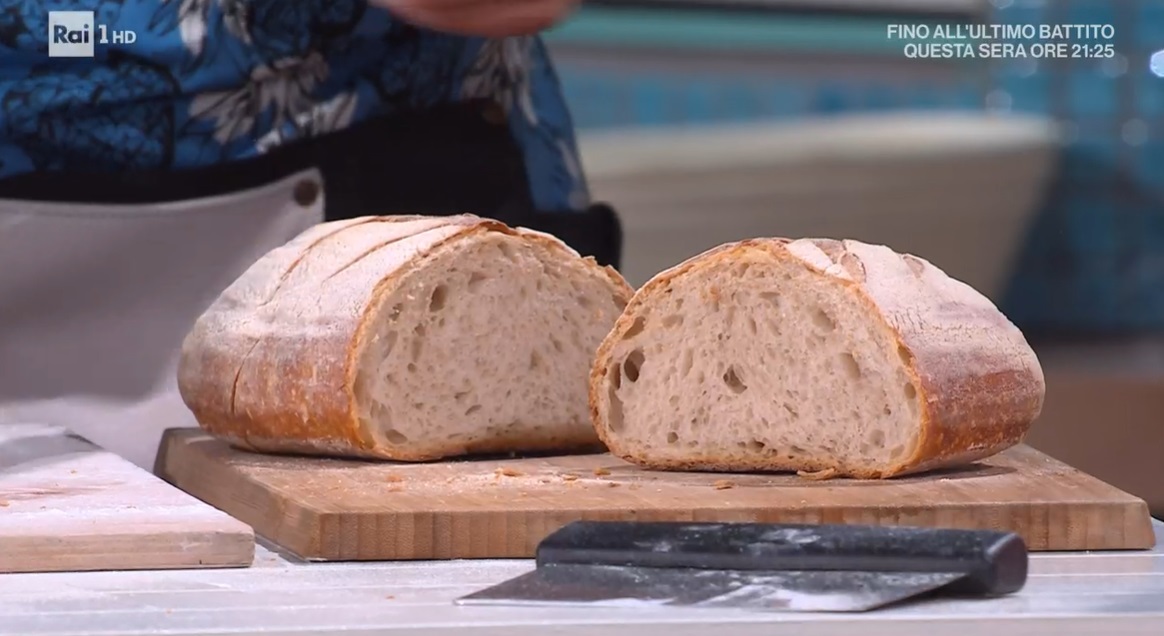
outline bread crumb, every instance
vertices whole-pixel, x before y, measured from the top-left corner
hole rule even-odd
[[[620,485],[619,483],[615,482],[607,482],[607,485],[610,487],[619,487]]]
[[[727,480],[717,480],[711,485],[717,490],[722,490],[734,488],[735,486],[734,482]]]
[[[605,476],[611,474],[609,470],[605,468],[599,467],[593,470],[593,474],[596,476]]]
[[[495,474],[499,477],[503,476],[512,477],[521,476],[523,473],[515,469],[507,467],[501,467],[495,470]]]
[[[569,482],[575,481],[579,479],[579,475],[569,474],[565,474],[561,476],[562,480]]]
[[[539,479],[539,483],[546,484],[550,483],[554,480],[548,477],[544,477]]]
[[[389,594],[384,597],[389,600],[392,600],[396,598],[394,595]]]
[[[391,483],[396,483],[404,481],[404,479],[402,476],[395,474],[391,474],[385,477],[385,481]]]
[[[798,471],[797,475],[802,478],[808,480],[817,481],[826,480],[834,478],[838,475],[838,471],[834,468],[829,468],[818,471]]]
[[[388,488],[388,492],[400,492],[404,490],[405,489],[401,486],[399,485],[395,485]]]
[[[628,487],[629,490],[636,490],[641,489],[642,486],[639,484],[630,484]]]
[[[70,474],[77,474],[77,470],[75,469],[71,469],[70,472]]]
[[[8,507],[10,504],[10,502],[6,500],[0,499],[0,507]]]

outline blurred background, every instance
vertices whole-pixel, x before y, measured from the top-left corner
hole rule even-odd
[[[1032,445],[1147,500],[1156,515],[1164,514],[1164,0],[603,0],[590,2],[547,36],[580,132],[583,159],[593,194],[618,209],[625,227],[624,273],[633,284],[719,243],[754,236],[814,236],[863,239],[922,256],[986,294],[1027,334],[1043,362],[1049,387],[1046,407],[1029,440]],[[1086,47],[1067,59],[910,59],[903,52],[908,39],[888,37],[888,24],[1111,25],[1115,38],[1069,41]]]

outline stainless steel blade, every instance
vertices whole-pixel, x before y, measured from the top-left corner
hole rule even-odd
[[[858,571],[734,571],[553,564],[456,600],[458,605],[565,605],[612,606],[660,605],[717,608],[729,607],[763,611],[829,612],[858,612],[870,610],[936,590],[961,578],[959,573],[870,572]]]

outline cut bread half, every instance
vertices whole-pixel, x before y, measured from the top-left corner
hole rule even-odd
[[[479,453],[586,449],[599,444],[588,416],[587,380],[595,349],[623,309],[633,291],[615,271],[580,256],[555,237],[468,215],[449,217],[370,217],[320,224],[263,257],[230,286],[197,321],[183,344],[178,375],[180,395],[205,430],[240,447],[265,452],[419,461]]]
[[[756,239],[721,245],[657,275],[635,294],[617,323],[599,347],[591,377],[591,411],[596,430],[612,453],[648,468],[707,471],[790,471],[862,478],[884,478],[974,462],[1021,442],[1042,407],[1046,387],[1040,362],[1020,331],[985,297],[923,259],[855,241]]]

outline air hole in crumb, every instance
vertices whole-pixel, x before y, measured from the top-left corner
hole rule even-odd
[[[430,297],[429,310],[433,312],[437,312],[444,308],[447,297],[447,287],[443,284],[435,287]]]
[[[621,365],[612,365],[608,371],[611,376],[611,385],[615,391],[621,388]]]
[[[393,350],[395,346],[398,339],[398,332],[394,331],[389,331],[385,338],[386,339],[385,350],[385,354],[390,354]]]
[[[786,402],[781,405],[789,414],[793,419],[799,418],[799,414],[797,410],[789,403]]]
[[[462,401],[469,395],[469,391],[461,391],[463,392],[458,392],[454,394],[454,400],[458,402]]]
[[[487,278],[485,274],[480,272],[472,272],[468,281],[468,290],[476,290]]]
[[[640,316],[635,318],[631,325],[623,335],[623,340],[632,338],[642,333],[645,327],[645,318]]]
[[[531,352],[529,366],[531,370],[535,370],[541,367],[542,360],[538,352],[534,351],[535,352]]]
[[[608,390],[609,408],[606,424],[609,430],[616,433],[622,430],[624,425],[623,416],[623,405],[613,389]]]
[[[734,367],[729,367],[722,377],[725,384],[735,393],[739,394],[747,390],[747,386],[739,377]]]
[[[507,259],[513,262],[516,262],[517,258],[511,246],[506,243],[498,243],[498,247],[502,255]]]
[[[756,452],[760,452],[764,451],[766,447],[765,443],[757,439],[753,439],[747,443],[749,449]]]
[[[683,307],[684,299],[681,297],[675,299],[675,310],[679,310]]]
[[[677,407],[681,398],[677,395],[671,395],[668,401],[670,406]]]
[[[674,431],[672,431],[667,434],[667,443],[674,444],[678,442],[679,438],[678,434]]]
[[[687,348],[684,352],[680,371],[682,377],[686,377],[689,374],[693,367],[693,351]]]
[[[813,322],[817,327],[826,331],[831,331],[835,329],[836,325],[833,319],[822,309],[818,308],[813,315]]]
[[[465,411],[465,415],[468,416],[476,413],[481,410],[482,406],[478,404],[474,404],[476,405],[471,406]]]
[[[779,307],[779,294],[775,292],[761,292],[759,295],[762,300],[769,303],[775,307]]]
[[[589,309],[592,305],[591,299],[581,294],[576,297],[577,304],[584,309]]]
[[[550,339],[552,347],[558,352],[561,353],[564,349],[563,345],[560,340],[552,336],[551,335]]]
[[[423,348],[423,328],[418,326],[417,328],[418,332],[416,336],[412,339],[411,346],[411,359],[414,363],[420,359]]]
[[[870,444],[879,448],[883,446],[885,441],[885,435],[883,431],[879,429],[875,429],[868,432],[867,438]]]
[[[384,435],[388,442],[394,445],[400,445],[408,442],[408,438],[398,430],[393,428],[391,428],[384,431]]]
[[[665,317],[662,321],[662,325],[666,328],[671,328],[683,325],[682,324],[684,319],[682,315],[677,314],[673,314]]]
[[[887,416],[894,414],[892,408],[888,405],[886,405],[883,410],[884,414]]]
[[[409,363],[406,368],[408,372],[412,373],[416,372],[418,366],[414,363]]]
[[[890,457],[895,459],[902,456],[905,452],[905,448],[902,444],[894,447],[889,451]]]
[[[911,352],[903,345],[899,345],[897,351],[899,357],[904,364],[908,366],[912,364],[913,357]]]
[[[852,380],[857,380],[861,378],[861,370],[853,355],[846,353],[842,353],[840,356],[843,368],[848,378]]]
[[[725,322],[729,329],[733,326],[735,318],[736,311],[735,307],[729,307],[726,312]]]
[[[748,331],[753,335],[758,335],[758,327],[756,321],[753,317],[749,316],[747,321],[748,327]]]
[[[628,355],[623,364],[623,372],[627,380],[632,383],[637,381],[639,377],[642,365],[645,360],[645,356],[641,350],[636,349]]]
[[[541,292],[544,290],[544,284],[543,280],[539,279],[537,279],[535,287],[536,287],[536,291]]]
[[[789,445],[789,454],[800,455],[806,454],[806,449],[795,445]]]
[[[398,303],[392,307],[388,317],[389,320],[394,320],[398,319],[401,314],[403,309],[403,303]]]
[[[906,398],[912,400],[916,398],[917,393],[916,389],[912,383],[906,383],[903,388],[903,391]]]
[[[736,267],[736,272],[735,272],[737,276],[744,276],[747,272],[751,265],[750,263],[743,263]]]

